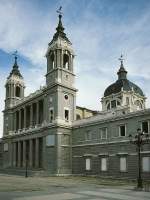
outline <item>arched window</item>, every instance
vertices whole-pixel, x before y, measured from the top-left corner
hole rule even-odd
[[[16,92],[15,96],[18,97],[22,96],[21,95],[21,90],[19,86],[16,86]]]
[[[78,114],[76,114],[76,120],[80,120],[81,118],[82,117]]]
[[[9,97],[9,93],[10,89],[9,85],[7,85],[6,90],[6,97]]]
[[[63,66],[65,69],[69,69],[69,56],[66,54],[64,54],[63,57]]]
[[[52,69],[54,69],[54,53],[52,53],[50,57]]]
[[[137,110],[138,110],[142,109],[142,105],[140,101],[138,100],[136,101],[135,102],[136,107],[137,105]]]

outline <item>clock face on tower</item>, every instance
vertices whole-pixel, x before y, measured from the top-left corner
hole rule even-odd
[[[65,100],[68,100],[68,95],[66,93],[64,96]]]

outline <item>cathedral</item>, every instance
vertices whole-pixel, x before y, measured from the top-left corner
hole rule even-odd
[[[46,85],[28,96],[24,96],[25,84],[16,56],[14,62],[12,69],[6,81],[5,88],[6,92],[5,103],[5,107],[3,111],[4,119],[3,137],[0,142],[0,170],[19,174],[26,169],[32,174],[54,175],[58,176],[69,175],[90,175],[125,178],[136,178],[138,171],[138,154],[136,146],[132,144],[129,139],[129,135],[135,136],[139,127],[141,132],[148,135],[150,132],[150,109],[146,109],[145,104],[146,98],[142,90],[135,84],[128,80],[127,74],[127,70],[125,69],[122,56],[120,58],[120,65],[117,73],[118,79],[105,89],[103,97],[101,99],[102,107],[102,111],[91,110],[84,107],[76,106],[76,96],[77,90],[75,87],[75,77],[73,61],[75,56],[73,47],[71,42],[64,31],[61,12],[59,15],[59,20],[56,28],[56,32],[48,46],[46,53],[47,64]],[[142,177],[150,179],[150,144],[144,144],[141,149],[141,157]]]

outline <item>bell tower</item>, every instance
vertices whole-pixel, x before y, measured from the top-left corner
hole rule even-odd
[[[54,116],[50,116],[50,120],[56,121],[62,123],[69,123],[75,120],[75,106],[76,106],[75,102],[76,90],[74,87],[74,82],[75,76],[73,66],[74,52],[72,46],[72,44],[66,35],[64,31],[65,30],[62,23],[62,14],[59,10],[59,14],[58,16],[59,20],[57,25],[56,32],[53,37],[52,41],[48,44],[48,48],[46,53],[47,63],[46,85],[51,91],[51,94],[49,94],[49,99],[51,106],[49,107],[51,115],[53,115]],[[54,92],[51,90],[55,90],[55,92]]]
[[[23,77],[21,74],[19,70],[19,67],[17,61],[17,52],[15,52],[15,57],[14,57],[15,59],[12,71],[11,72],[7,79],[5,86],[6,90],[5,109],[13,107],[16,103],[18,101],[24,97],[24,87],[25,89]]]
[[[71,174],[71,167],[72,163],[71,158],[71,128],[72,123],[75,119],[76,103],[76,89],[74,86],[74,82],[75,76],[73,66],[74,52],[72,46],[72,44],[66,35],[64,31],[65,30],[62,23],[62,18],[61,7],[57,12],[59,13],[58,18],[58,24],[56,28],[56,32],[53,37],[51,41],[48,45],[48,48],[46,53],[47,63],[47,72],[46,76],[47,94],[46,93],[47,101],[47,121],[50,125],[54,127],[53,129],[49,130],[49,138],[54,138],[56,139],[51,139],[55,145],[55,149],[53,150],[53,156],[51,152],[50,152],[52,156],[56,157],[55,162],[49,163],[50,167],[49,168],[50,171],[58,175],[63,174]]]
[[[52,41],[49,43],[48,48],[46,55],[47,61],[47,69],[46,80],[47,86],[50,86],[54,84],[55,83],[59,83],[72,87],[74,82],[73,64],[74,54],[71,42],[69,40],[64,32],[64,27],[63,27],[61,19],[62,19],[62,14],[59,14],[59,20],[57,28],[56,27],[56,32],[53,37]]]
[[[15,52],[14,56],[15,54],[14,60],[15,58],[14,64],[12,70],[7,78],[6,84],[5,85],[6,91],[5,106],[5,110],[3,111],[4,115],[4,120],[3,133],[4,135],[8,135],[13,129],[13,114],[12,109],[16,104],[19,101],[24,97],[24,90],[25,86],[24,85],[24,81],[22,76],[19,70],[18,64],[17,61],[17,52]]]

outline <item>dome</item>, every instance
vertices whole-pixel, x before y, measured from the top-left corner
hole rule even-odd
[[[131,82],[127,79],[121,79],[119,80],[118,80],[114,83],[107,87],[104,93],[104,97],[109,96],[109,95],[119,93],[122,89],[122,87],[124,91],[132,91],[132,90],[136,93],[142,96],[144,96],[143,91],[138,86]]]
[[[107,87],[104,93],[104,97],[109,96],[109,95],[118,93],[123,89],[125,91],[132,91],[132,90],[136,93],[142,96],[144,96],[143,91],[136,85],[128,80],[126,76],[127,75],[127,71],[125,69],[123,65],[123,62],[122,55],[120,59],[121,63],[120,68],[118,72],[117,71],[118,76],[118,80],[114,83]]]

